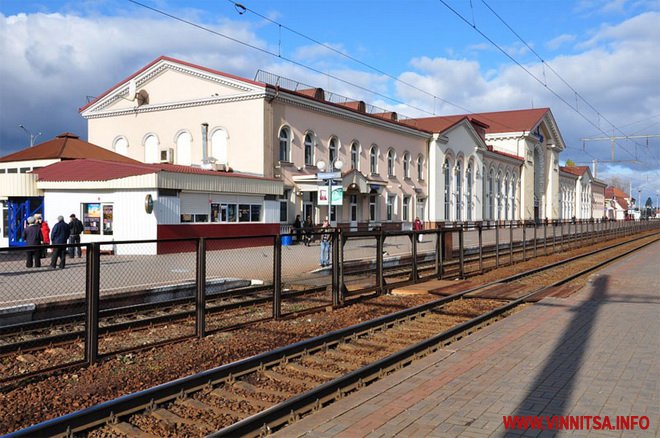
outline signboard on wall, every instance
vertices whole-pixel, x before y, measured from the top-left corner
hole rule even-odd
[[[318,191],[318,205],[329,205],[338,206],[343,205],[343,188],[340,184],[339,186],[319,186]],[[328,193],[330,189],[330,196]]]

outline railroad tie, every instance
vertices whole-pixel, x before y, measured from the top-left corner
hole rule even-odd
[[[292,378],[278,372],[271,370],[262,371],[263,375],[270,379],[278,382],[291,384],[294,385],[301,385],[305,387],[311,388],[317,385],[317,383],[302,379]]]
[[[108,424],[112,431],[126,436],[132,437],[143,438],[157,438],[157,435],[153,435],[143,431],[136,427],[131,424],[125,422],[121,422],[116,424]]]
[[[217,388],[211,392],[212,395],[227,400],[238,402],[245,402],[262,410],[266,409],[272,406],[274,404],[269,402],[247,397],[237,394],[231,392],[221,388]]]
[[[285,399],[289,398],[292,394],[285,392],[267,388],[258,387],[251,384],[241,380],[237,380],[233,385],[233,386],[242,390],[249,393],[256,394],[262,394],[271,395]]]
[[[336,378],[340,376],[340,374],[335,372],[312,368],[296,363],[291,363],[291,362],[286,365],[289,369],[305,374],[326,379],[332,379]]]
[[[335,352],[335,350],[330,350],[323,355],[327,357],[327,359],[324,359],[315,355],[306,356],[303,360],[305,362],[311,362],[317,364],[323,364],[327,363],[327,360],[331,360],[334,365],[345,370],[350,371],[356,369],[356,364],[350,360],[355,360],[354,357],[346,354],[342,354],[339,352]]]
[[[180,403],[189,408],[195,409],[201,411],[213,412],[219,415],[232,417],[234,419],[239,419],[240,417],[237,413],[228,409],[215,406],[204,403],[196,399],[191,398],[187,398]]]
[[[177,425],[185,424],[200,427],[200,426],[208,428],[209,426],[208,424],[195,420],[182,417],[171,412],[164,408],[160,408],[151,412],[151,416],[152,416],[158,420],[163,421],[170,424]]]

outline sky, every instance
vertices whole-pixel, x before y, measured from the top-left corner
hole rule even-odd
[[[85,104],[162,54],[250,79],[260,69],[410,117],[550,107],[567,146],[559,161],[570,159],[579,165],[598,160],[598,177],[608,182],[614,176],[644,202],[650,196],[655,206],[660,198],[660,137],[616,139],[613,160],[611,140],[581,140],[603,137],[660,134],[660,0],[397,0],[243,0],[238,4],[228,0],[100,0],[60,1],[0,0],[0,157],[30,145],[30,133],[40,143],[66,131],[87,138],[86,122],[77,111]]]

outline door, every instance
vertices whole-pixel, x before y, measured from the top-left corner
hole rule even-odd
[[[350,195],[349,200],[349,221],[350,231],[357,231],[358,229],[359,216],[360,216],[358,200],[358,195]]]

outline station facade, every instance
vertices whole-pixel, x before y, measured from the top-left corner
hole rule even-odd
[[[91,155],[76,157],[80,162],[75,166],[58,159],[27,166],[12,155],[1,159],[0,178],[12,168],[25,179],[22,190],[44,198],[43,204],[88,216],[90,207],[95,215],[112,210],[114,240],[229,235],[243,231],[275,233],[290,225],[298,214],[318,224],[328,215],[333,225],[353,230],[371,229],[376,226],[393,229],[408,229],[417,216],[429,227],[441,222],[494,220],[563,219],[571,211],[560,194],[560,180],[578,185],[590,178],[559,171],[559,153],[566,147],[549,108],[410,119],[316,88],[263,72],[252,80],[162,56],[108,90],[79,110],[88,123],[89,141],[113,156]],[[122,227],[119,217],[141,209],[148,198],[156,213],[141,226]],[[583,208],[584,203],[593,203],[593,188],[581,193],[574,201],[576,217],[601,217]],[[17,192],[0,194],[10,205],[9,197],[17,198]],[[64,214],[46,207],[46,217]],[[113,161],[105,167],[97,161]],[[105,237],[102,227],[98,237]]]

